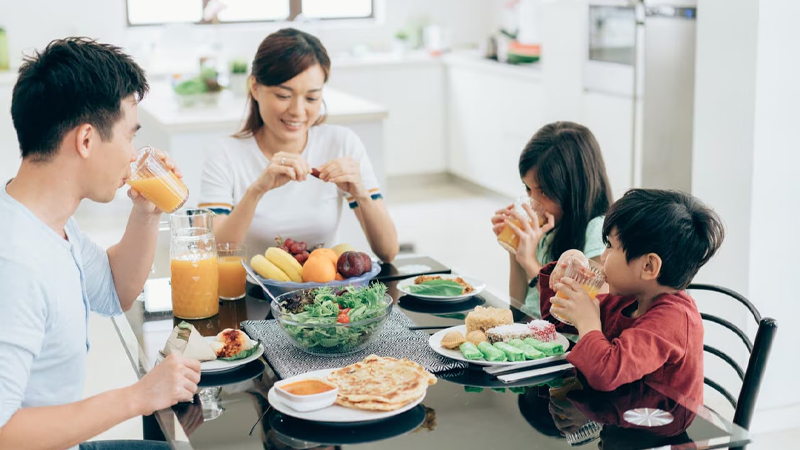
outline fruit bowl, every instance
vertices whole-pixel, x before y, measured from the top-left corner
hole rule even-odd
[[[280,303],[292,297],[301,297],[314,289],[301,289],[288,292],[279,296],[271,302],[272,314],[279,324],[281,329],[294,346],[307,353],[321,356],[332,357],[350,354],[362,350],[375,341],[379,335],[392,309],[393,301],[391,295],[385,294],[380,308],[366,314],[364,319],[346,323],[335,322],[333,318],[311,318],[304,321],[294,320],[297,316],[283,310]]]
[[[372,259],[372,269],[368,272],[356,277],[353,277],[342,280],[335,280],[330,282],[324,283],[305,282],[301,283],[288,281],[279,281],[262,277],[250,268],[257,278],[269,291],[273,296],[277,297],[288,292],[297,290],[317,288],[325,286],[337,287],[352,286],[357,287],[366,285],[380,273],[381,267],[379,261]],[[265,293],[267,299],[269,295]]]

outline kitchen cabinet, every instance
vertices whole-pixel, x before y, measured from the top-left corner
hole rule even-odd
[[[440,61],[430,57],[422,57],[383,61],[334,61],[328,85],[332,88],[381,104],[389,111],[384,124],[385,166],[387,176],[440,173],[447,171],[445,130],[444,69]]]
[[[452,173],[493,191],[515,197],[524,193],[524,187],[520,179],[517,167],[520,153],[532,136],[544,123],[544,90],[539,73],[535,68],[507,66],[493,61],[457,56],[446,61],[447,106],[449,151],[448,164]]]

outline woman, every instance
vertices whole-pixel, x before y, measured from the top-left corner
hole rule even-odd
[[[293,29],[283,29],[266,37],[260,45],[252,65],[249,94],[249,114],[242,130],[235,135],[224,139],[209,152],[204,166],[201,184],[200,207],[207,207],[219,214],[214,223],[216,242],[245,242],[251,252],[263,252],[267,247],[276,245],[275,238],[280,237],[308,243],[309,247],[318,244],[328,247],[334,245],[345,198],[356,214],[373,252],[383,261],[391,262],[398,252],[397,231],[383,201],[377,181],[363,144],[354,132],[344,127],[322,124],[323,88],[329,77],[330,60],[321,42],[312,35]]]
[[[536,284],[541,267],[557,259],[561,254],[570,249],[581,249],[586,256],[598,261],[605,248],[602,238],[602,226],[605,213],[612,203],[612,195],[599,145],[589,129],[579,124],[568,122],[558,122],[546,125],[536,132],[521,153],[518,166],[520,176],[530,197],[540,204],[549,221],[540,227],[531,208],[524,205],[529,217],[524,218],[510,207],[497,211],[492,220],[494,233],[499,234],[507,223],[519,238],[519,245],[515,254],[510,254],[510,297],[520,301],[524,299],[523,311],[536,318],[541,318],[539,294]],[[523,225],[519,228],[508,220],[513,216]]]

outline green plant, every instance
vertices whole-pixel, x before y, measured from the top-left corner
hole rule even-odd
[[[231,64],[231,73],[234,74],[246,74],[247,72],[247,62],[243,60],[234,60]]]

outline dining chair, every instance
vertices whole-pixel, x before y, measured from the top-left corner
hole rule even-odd
[[[746,307],[752,317],[758,325],[754,343],[743,330],[724,318],[711,314],[701,312],[701,316],[704,322],[713,322],[723,327],[738,336],[750,354],[745,370],[728,354],[710,345],[704,344],[704,351],[717,357],[732,367],[737,374],[742,384],[737,398],[718,383],[706,376],[703,382],[718,392],[735,408],[733,422],[745,429],[749,429],[755,408],[757,398],[777,328],[777,321],[767,317],[762,318],[761,314],[749,300],[735,291],[719,286],[707,284],[692,284],[687,287],[686,291],[709,291],[724,295]]]

